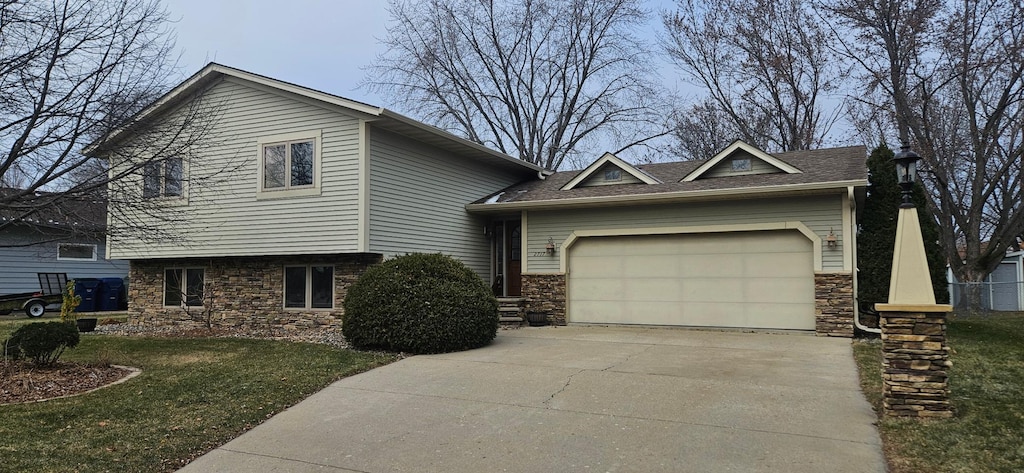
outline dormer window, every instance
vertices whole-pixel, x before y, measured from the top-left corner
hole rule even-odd
[[[620,169],[606,169],[604,172],[604,181],[618,181],[622,178]]]
[[[732,171],[737,172],[746,172],[751,171],[752,167],[750,158],[736,158],[731,161],[732,165]]]

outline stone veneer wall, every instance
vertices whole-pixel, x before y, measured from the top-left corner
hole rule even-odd
[[[948,371],[952,366],[949,356],[950,349],[946,344],[946,312],[880,312],[880,320],[883,360],[883,412],[888,416],[930,418],[949,418],[954,414],[949,400]]]
[[[851,273],[815,273],[815,302],[816,334],[820,336],[853,337],[854,333],[854,307],[853,278]]]
[[[522,297],[526,299],[525,306],[526,312],[543,313],[547,315],[548,324],[557,325],[566,325],[566,275],[561,273],[549,273],[547,274],[525,274],[521,275],[522,287]]]
[[[208,312],[213,327],[241,327],[253,329],[278,328],[293,330],[324,327],[341,327],[342,304],[348,288],[366,268],[381,261],[381,254],[337,254],[328,255],[205,258],[199,259],[138,260],[131,262],[129,276],[129,319],[131,323],[157,325],[205,326]],[[323,265],[333,265],[335,283],[334,310],[309,310],[283,309],[284,265]],[[178,267],[204,268],[205,289],[210,292],[204,298],[212,305],[208,309],[204,307],[163,307],[163,282],[165,269]]]

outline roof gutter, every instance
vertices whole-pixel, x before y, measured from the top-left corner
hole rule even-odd
[[[819,193],[823,191],[846,191],[848,187],[867,186],[867,179],[829,182],[724,189],[668,192],[648,194],[636,194],[616,196],[581,197],[561,199],[488,203],[472,203],[465,206],[468,212],[503,212],[515,210],[534,210],[628,205],[635,204],[649,204],[703,200],[718,200],[748,197],[752,195],[769,193],[775,195],[811,193]]]

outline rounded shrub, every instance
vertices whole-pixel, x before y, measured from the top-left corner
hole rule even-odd
[[[63,322],[37,322],[22,326],[15,331],[6,343],[8,351],[15,350],[14,356],[28,358],[39,365],[48,365],[57,361],[66,348],[73,348],[79,343],[80,337],[79,332],[74,324]]]
[[[487,284],[465,265],[450,257],[439,254],[410,254],[392,259],[368,269],[348,290],[344,301],[343,334],[349,343],[358,348],[367,348],[416,353],[440,353],[471,349],[485,345],[495,338],[498,325],[497,302]]]

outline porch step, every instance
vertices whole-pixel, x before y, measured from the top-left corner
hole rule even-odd
[[[522,326],[525,322],[525,298],[517,297],[498,297],[499,309],[499,324],[506,327],[513,326]]]

